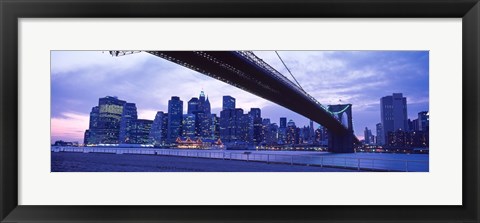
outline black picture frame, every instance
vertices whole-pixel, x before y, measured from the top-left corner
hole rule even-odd
[[[37,0],[0,0],[0,31],[1,41],[0,64],[1,71],[0,80],[0,214],[1,222],[170,222],[359,222],[479,222],[479,162],[479,111],[478,107],[480,64],[480,5],[477,0],[287,0],[145,0],[141,1],[129,0],[110,1],[106,0]],[[462,78],[463,166],[463,205],[459,206],[292,206],[26,206],[18,205],[18,85],[18,18],[75,18],[84,18],[201,17],[223,18],[232,17],[269,18],[283,17],[290,18],[336,17],[407,18],[462,18],[463,70]]]

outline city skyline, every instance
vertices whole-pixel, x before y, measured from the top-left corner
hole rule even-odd
[[[182,101],[185,108],[189,99],[198,96],[198,92],[204,90],[212,104],[212,113],[219,114],[222,107],[222,95],[230,95],[237,99],[237,107],[247,111],[251,108],[260,108],[263,116],[278,124],[280,116],[294,120],[298,126],[309,126],[309,120],[287,109],[219,81],[145,53],[140,53],[118,58],[99,51],[52,51],[52,141],[59,140],[82,141],[84,130],[88,128],[88,118],[89,110],[99,97],[109,96],[117,96],[127,101],[136,103],[138,108],[138,118],[153,120],[157,111],[167,111],[167,103],[169,96],[178,95]],[[364,128],[375,129],[375,125],[380,121],[380,98],[401,91],[407,99],[408,109],[408,118],[415,118],[420,111],[428,111],[428,52],[387,52],[365,51],[345,52],[323,51],[319,52],[303,51],[280,51],[279,53],[303,88],[323,104],[353,104],[354,133],[362,140]],[[275,63],[273,51],[261,51],[256,54],[287,77],[287,72],[279,60]],[[389,64],[390,76],[386,75],[386,70],[379,69],[378,63]],[[333,73],[345,71],[345,77],[335,79]],[[322,58],[320,65],[311,61]],[[316,76],[308,75],[316,72],[322,74]],[[334,87],[325,88],[327,83]],[[312,65],[305,67],[305,62]],[[414,74],[403,75],[410,72]],[[369,64],[366,68],[363,64]]]

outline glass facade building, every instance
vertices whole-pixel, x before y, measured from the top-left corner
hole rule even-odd
[[[150,133],[153,122],[152,120],[138,119],[131,122],[130,133],[130,143],[133,144],[152,144],[154,140],[150,137]]]
[[[120,128],[119,143],[134,143],[134,141],[131,141],[131,128],[133,123],[132,122],[136,121],[138,118],[136,105],[133,103],[125,103],[122,115],[120,124]]]
[[[90,114],[90,127],[85,133],[84,144],[119,144],[120,127],[120,123],[123,111],[123,107],[126,102],[115,97],[108,96],[100,99],[98,106],[92,108],[92,112]]]
[[[152,126],[150,132],[150,137],[153,141],[154,146],[161,147],[159,146],[163,146],[166,144],[167,134],[167,130],[168,124],[167,126],[168,120],[168,114],[165,113],[161,111],[158,111],[152,124]]]
[[[192,138],[196,136],[196,128],[195,124],[196,120],[196,116],[193,114],[185,114],[183,115],[182,132],[182,136],[184,137],[188,137]]]
[[[382,97],[380,101],[381,117],[381,122],[383,129],[386,143],[390,141],[388,136],[390,132],[394,132],[398,130],[404,131],[408,130],[407,113],[407,101],[405,96],[404,98],[402,93],[393,93],[393,96],[388,96]]]
[[[223,96],[223,103],[222,110],[233,109],[235,109],[235,98],[234,98],[230,96]]]
[[[168,126],[167,139],[167,143],[175,143],[176,139],[182,134],[182,130],[183,112],[183,101],[181,101],[179,97],[175,96],[172,96],[170,101],[169,99],[168,104]]]
[[[236,108],[238,109],[229,109],[221,111],[220,116],[220,137],[224,143],[245,142],[247,141],[248,131],[248,127],[245,125],[248,125],[249,115],[244,116],[243,109]]]
[[[263,140],[264,137],[262,132],[263,126],[263,120],[261,116],[261,110],[258,108],[251,108],[250,112],[249,113],[251,121],[251,126],[250,124],[251,132],[251,140],[253,141],[254,145],[256,145],[260,144]]]

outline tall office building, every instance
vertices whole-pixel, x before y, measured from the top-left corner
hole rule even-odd
[[[251,122],[250,129],[251,139],[248,141],[251,141],[256,145],[260,144],[263,140],[262,127],[263,127],[262,122],[263,120],[261,116],[261,110],[258,108],[251,108],[250,112],[249,113]]]
[[[376,141],[376,145],[383,145],[385,144],[385,140],[384,131],[381,123],[377,123],[376,126],[376,135],[377,133]]]
[[[90,129],[96,129],[98,127],[99,113],[99,108],[100,107],[97,106],[93,107],[90,113],[89,128]]]
[[[150,138],[152,138],[155,146],[163,146],[166,144],[167,134],[168,124],[167,126],[168,120],[168,114],[166,114],[160,111],[158,111],[152,124],[152,126],[150,132]]]
[[[198,106],[199,102],[198,98],[194,97],[192,98],[190,98],[192,99],[188,101],[188,105],[187,112],[189,114],[193,114],[198,110]]]
[[[406,97],[403,97],[402,93],[393,93],[393,96],[388,96],[382,97],[380,101],[381,115],[381,121],[384,132],[385,141],[383,142],[388,142],[388,138],[389,132],[394,132],[398,130],[404,131],[408,129],[407,114],[407,101]]]
[[[416,120],[415,118],[412,122],[412,127],[414,127],[410,130],[413,131],[420,131],[419,126],[420,126],[418,117]]]
[[[257,118],[261,118],[261,109],[259,108],[251,108],[249,113],[252,117]]]
[[[299,131],[297,131],[297,128],[294,121],[290,119],[288,123],[287,122],[286,139],[286,143],[289,144],[298,144]]]
[[[265,118],[262,120],[262,124],[264,125],[268,125],[272,123],[271,122],[269,118]]]
[[[322,145],[322,143],[325,138],[323,135],[323,129],[320,125],[315,131],[315,143]]]
[[[200,98],[192,98],[188,103],[188,114],[193,114],[195,117],[195,136],[205,138],[211,139],[211,127],[212,123],[211,116],[211,106],[208,97],[205,97],[204,91],[201,91],[199,97]]]
[[[251,133],[253,132],[252,127],[252,120],[250,115],[248,114],[243,114],[240,119],[239,123],[237,127],[238,131],[237,130],[238,138],[237,136],[238,142],[246,143],[249,143],[249,145],[252,141],[253,136]]]
[[[195,123],[196,127],[196,135],[204,139],[211,139],[211,127],[212,123],[211,114],[211,110],[210,103],[208,97],[206,97],[204,91],[201,91],[199,96],[197,112],[196,110],[194,113],[196,115],[196,119]]]
[[[315,132],[314,127],[313,120],[310,120],[310,136],[309,141],[313,143],[315,140],[315,135],[314,130]]]
[[[245,120],[243,110],[238,108],[239,109],[230,109],[222,110],[220,114],[220,120],[219,118],[220,128],[220,137],[223,143],[228,143],[239,142],[245,140]]]
[[[174,143],[179,136],[181,136],[182,131],[181,133],[182,128],[181,127],[183,119],[183,101],[181,101],[179,97],[175,96],[172,96],[170,101],[169,99],[168,104],[168,126],[167,139],[167,143]]]
[[[287,142],[287,118],[285,117],[280,117],[280,125],[278,129],[278,143],[281,144],[286,144]]]
[[[266,129],[264,133],[264,137],[266,145],[269,146],[276,145],[278,141],[278,125],[275,123],[271,123],[267,122],[269,123],[263,123],[266,124]]]
[[[235,98],[234,98],[230,96],[223,96],[223,103],[222,110],[231,109],[235,109]]]
[[[126,102],[115,97],[108,96],[100,99],[98,106],[92,108],[90,124],[92,128],[86,130],[84,142],[86,144],[119,144],[120,122],[123,111],[123,107]]]
[[[96,107],[92,107],[92,109],[90,113],[89,125],[89,129],[86,130],[84,134],[84,143],[85,145],[92,144],[96,144],[98,143],[96,137],[96,131],[98,127],[99,115],[99,106],[94,106]]]
[[[418,113],[418,129],[419,131],[423,131],[425,132],[429,131],[429,113],[427,111],[423,111]]]
[[[411,119],[407,119],[407,127],[406,131],[414,131],[413,122]]]
[[[200,112],[202,112],[206,114],[210,114],[210,103],[207,96],[207,98],[206,98],[204,93],[205,92],[201,91],[199,96],[198,103],[197,111]]]
[[[365,126],[364,135],[364,143],[368,145],[370,145],[374,144],[373,136],[371,130],[366,127]]]
[[[280,117],[280,126],[278,127],[282,128],[286,128],[287,124],[287,118],[285,117]]]
[[[271,123],[269,118],[265,118],[263,119],[262,120],[262,135],[263,137],[262,142],[266,142],[266,140],[268,132],[268,128]],[[277,130],[278,132],[278,129]]]
[[[131,132],[132,122],[133,122],[138,119],[137,113],[137,109],[135,103],[125,103],[123,110],[120,124],[120,128],[119,143],[122,144],[134,143],[135,142],[131,140]]]
[[[212,121],[211,114],[208,114],[204,112],[196,112],[196,118],[195,122],[196,130],[196,136],[200,137],[204,139],[210,139],[211,137],[211,129]]]
[[[130,143],[135,144],[152,144],[154,140],[150,137],[150,133],[153,122],[152,120],[138,119],[135,120],[130,123],[130,131],[129,135],[130,139]]]
[[[196,116],[193,114],[185,114],[183,115],[182,130],[182,136],[186,137],[190,137],[192,140],[196,135],[196,125],[195,127]]]
[[[220,137],[220,126],[219,117],[215,114],[211,114],[212,123],[211,126],[211,134],[212,134],[211,138],[215,140],[219,139]]]
[[[207,96],[206,100],[204,104],[204,112],[207,114],[211,114],[211,107],[208,96]]]

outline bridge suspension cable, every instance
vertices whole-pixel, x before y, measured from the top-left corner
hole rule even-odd
[[[336,112],[331,111],[332,114],[336,115],[342,113],[348,109],[350,105],[346,104],[348,105],[344,105],[346,106],[341,110]]]
[[[320,103],[313,97],[306,92],[299,83],[294,76],[281,57],[277,51],[275,51],[276,54],[282,63],[285,67],[286,69],[290,74],[296,83],[300,90],[312,100],[319,105],[326,111],[333,115],[334,115],[329,109]]]
[[[292,73],[283,60],[277,51],[275,51],[276,54],[286,69],[290,74],[300,89],[305,92],[305,91],[301,86]]]

